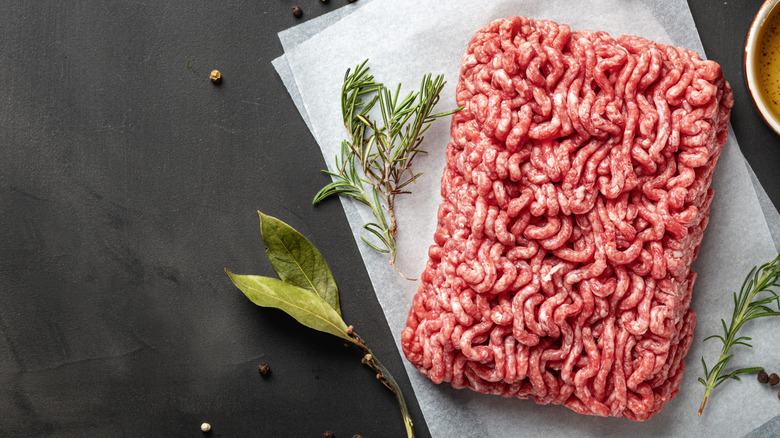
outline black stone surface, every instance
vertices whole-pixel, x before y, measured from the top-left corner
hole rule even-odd
[[[234,288],[222,270],[272,275],[259,235],[258,209],[283,219],[313,241],[327,259],[341,288],[343,314],[401,381],[420,437],[429,435],[339,203],[335,200],[312,208],[311,197],[329,179],[319,172],[326,164],[270,62],[283,53],[276,32],[339,7],[349,7],[345,1],[299,3],[304,15],[297,20],[288,1],[116,1],[84,2],[0,0],[0,356],[0,436],[201,436],[200,423],[210,422],[213,436],[317,436],[330,429],[338,436],[392,437],[405,435],[394,398],[359,361],[361,355],[334,338],[305,329],[281,312],[254,307]],[[750,102],[741,70],[746,30],[762,1],[689,1],[708,57],[721,63],[736,92],[732,123],[744,153],[775,205],[780,205],[780,138],[765,126]],[[207,77],[213,68],[222,71],[223,83],[215,87]],[[270,364],[271,375],[263,379],[256,370],[261,361]]]

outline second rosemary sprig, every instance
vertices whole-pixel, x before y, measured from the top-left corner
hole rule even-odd
[[[441,75],[434,78],[429,74],[423,77],[419,91],[410,93],[401,99],[401,83],[392,91],[369,74],[366,59],[353,70],[347,70],[341,92],[341,108],[344,124],[349,134],[349,139],[342,141],[340,154],[335,157],[336,171],[322,171],[335,179],[321,189],[313,199],[314,204],[334,195],[349,196],[371,208],[375,221],[367,223],[362,227],[376,239],[372,242],[364,236],[360,238],[375,250],[389,254],[391,265],[395,266],[397,251],[395,238],[398,226],[395,209],[395,199],[398,194],[410,193],[407,186],[422,174],[411,170],[414,158],[420,153],[426,153],[420,148],[425,133],[435,119],[451,115],[460,109],[431,114],[439,99],[440,93],[446,83]]]
[[[709,369],[703,357],[704,378],[698,379],[705,387],[703,399],[697,416],[701,416],[712,391],[725,381],[731,379],[740,380],[739,375],[762,371],[763,367],[747,367],[726,371],[727,365],[734,356],[730,351],[732,347],[739,345],[747,347],[753,347],[748,341],[753,341],[750,337],[738,336],[738,332],[746,322],[757,318],[773,316],[780,316],[780,298],[773,288],[780,288],[780,254],[772,260],[757,268],[753,267],[745,279],[739,292],[733,294],[734,307],[730,323],[726,324],[725,320],[721,319],[723,335],[714,335],[707,337],[704,341],[714,338],[720,339],[723,345],[721,353],[715,365]],[[774,302],[778,311],[768,306]]]

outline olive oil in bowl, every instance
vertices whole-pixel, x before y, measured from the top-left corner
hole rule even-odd
[[[769,13],[767,18],[759,29],[753,68],[760,97],[775,120],[780,120],[780,8],[774,7]]]
[[[780,134],[780,5],[780,0],[766,0],[758,11],[749,30],[745,47],[744,70],[747,87],[754,103],[765,121],[776,133]]]

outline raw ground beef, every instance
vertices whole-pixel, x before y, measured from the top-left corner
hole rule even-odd
[[[462,61],[456,101],[465,108],[453,116],[434,241],[401,339],[405,356],[430,380],[509,397],[532,398],[539,404],[561,404],[580,413],[643,420],[651,417],[678,392],[696,316],[689,306],[695,275],[691,270],[709,215],[711,175],[725,141],[733,96],[719,66],[690,51],[627,35],[614,39],[604,32],[572,31],[565,25],[519,17],[492,21],[472,38]]]

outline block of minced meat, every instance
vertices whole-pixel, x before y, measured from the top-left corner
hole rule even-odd
[[[695,315],[689,304],[696,274],[691,271],[709,215],[711,175],[726,139],[733,95],[718,66],[693,52],[633,36],[612,37],[605,32],[573,31],[566,25],[518,16],[491,22],[472,37],[463,59],[455,98],[464,109],[454,115],[441,185],[442,203],[438,211],[438,225],[402,337],[402,350],[410,362],[432,381],[508,397],[531,398],[541,404],[559,404],[584,414],[645,420],[657,413],[679,390],[684,368],[683,359],[691,344]]]

